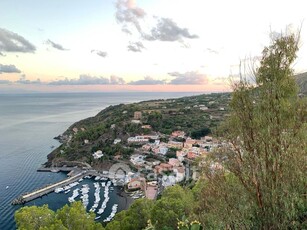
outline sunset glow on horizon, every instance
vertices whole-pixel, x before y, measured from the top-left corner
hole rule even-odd
[[[229,1],[171,0],[167,1],[127,0],[102,1],[94,0],[89,2],[78,0],[55,0],[42,2],[38,0],[22,1],[17,4],[9,0],[1,0],[0,8],[0,92],[18,91],[18,90],[50,92],[63,91],[136,91],[187,92],[221,92],[230,91],[229,76],[237,76],[239,72],[239,62],[259,59],[263,47],[269,45],[271,36],[279,36],[281,32],[301,30],[301,46],[294,68],[297,73],[307,71],[307,47],[304,42],[307,37],[307,25],[303,22],[305,18],[304,2],[299,0],[291,1],[249,1],[237,0]]]

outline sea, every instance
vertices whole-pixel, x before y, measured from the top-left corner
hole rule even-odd
[[[7,230],[16,229],[14,218],[15,211],[24,206],[21,205],[11,206],[11,201],[22,194],[61,180],[67,178],[66,173],[37,172],[37,170],[47,159],[47,155],[55,148],[59,146],[59,142],[52,138],[61,134],[70,126],[75,122],[95,115],[108,106],[123,103],[130,103],[154,99],[159,99],[176,98],[186,96],[196,95],[197,93],[181,93],[172,92],[168,93],[144,92],[115,92],[93,93],[37,93],[15,94],[2,94],[0,93],[0,230]],[[51,193],[46,196],[34,200],[24,205],[35,205],[40,206],[47,203],[50,209],[56,210],[69,203],[67,198],[72,195],[72,190],[69,194],[61,193]],[[119,211],[125,207],[125,200],[117,194],[116,187],[114,192],[110,193],[110,199],[107,207],[102,216],[101,220],[107,217],[110,213],[113,204],[119,204],[118,209]],[[85,179],[79,184],[88,184],[90,187],[88,211],[94,202],[94,180],[90,179]]]

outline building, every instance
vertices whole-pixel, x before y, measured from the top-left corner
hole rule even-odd
[[[149,139],[147,138],[145,138],[141,136],[137,136],[135,137],[129,137],[127,140],[128,144],[137,143],[145,143],[149,142]]]
[[[121,139],[117,138],[116,138],[113,143],[116,144],[121,142]]]
[[[142,125],[141,128],[144,129],[152,129],[151,125]]]
[[[142,117],[142,112],[138,111],[135,111],[134,114],[134,119],[136,120],[140,120]]]
[[[160,174],[164,172],[171,171],[172,171],[173,167],[172,165],[166,163],[162,163],[159,165],[155,166],[154,171],[156,174]]]
[[[94,153],[93,155],[94,159],[98,159],[102,157],[103,155],[102,151],[100,150],[99,150],[95,152]]]
[[[184,138],[185,136],[185,132],[183,131],[177,131],[179,130],[172,132],[171,136],[174,137]]]
[[[157,197],[158,189],[157,181],[153,181],[151,182],[147,182],[146,191],[145,189],[145,194],[147,199],[153,200]]]
[[[135,165],[140,166],[138,165],[143,165],[145,161],[144,160],[145,156],[140,155],[136,154],[137,155],[133,155],[130,157],[130,161]]]
[[[180,182],[184,180],[185,176],[185,167],[183,166],[176,166],[178,167],[174,167],[173,170],[173,171],[176,175],[176,182]]]
[[[141,187],[141,181],[137,178],[135,178],[131,180],[128,184],[128,189],[140,189]]]
[[[178,159],[174,158],[170,158],[168,164],[172,165],[173,167],[178,166],[182,165],[181,164],[181,163]]]
[[[169,141],[167,146],[170,148],[182,149],[183,147],[183,142]]]

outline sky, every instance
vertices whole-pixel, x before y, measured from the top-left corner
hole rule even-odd
[[[300,49],[294,67],[296,73],[307,72],[307,31],[305,1],[291,0],[257,0],[219,0],[213,1],[199,0],[76,0],[0,0],[0,92],[46,91],[51,92],[66,91],[155,91],[221,92],[230,91],[229,77],[238,75],[240,62],[247,66],[258,60],[264,47],[269,45],[272,37],[288,31],[296,31],[300,28]]]

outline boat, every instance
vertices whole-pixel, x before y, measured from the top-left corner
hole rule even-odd
[[[101,216],[97,216],[96,218],[95,216],[95,220],[97,220],[101,218]]]
[[[10,188],[8,187],[10,186],[6,186],[6,189]]]
[[[69,189],[65,191],[65,195],[66,194],[70,192],[70,189]]]
[[[55,188],[54,192],[57,193],[59,193],[64,192],[64,188],[60,187],[56,188]]]

